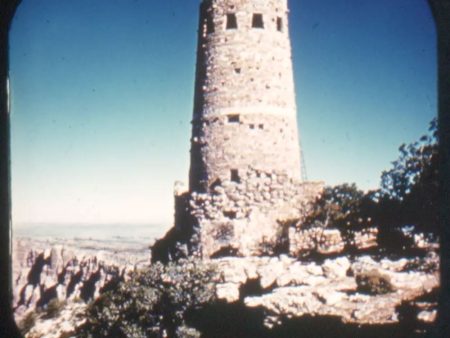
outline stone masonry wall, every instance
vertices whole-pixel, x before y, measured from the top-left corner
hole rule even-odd
[[[320,182],[300,182],[292,179],[282,172],[273,171],[268,174],[255,169],[249,169],[240,183],[226,180],[214,186],[211,193],[200,193],[194,192],[189,195],[190,213],[196,221],[200,234],[201,253],[205,257],[210,257],[225,252],[243,256],[267,254],[277,245],[277,241],[282,237],[283,223],[290,220],[302,218],[307,211],[308,202],[313,201],[321,192],[324,185]]]
[[[262,171],[269,172],[273,170],[288,172],[287,168],[298,168],[299,156],[292,156],[298,152],[298,138],[295,127],[296,119],[291,117],[282,117],[259,114],[241,116],[238,123],[229,123],[226,116],[221,116],[206,118],[203,123],[205,127],[201,137],[194,137],[192,143],[192,149],[201,152],[201,159],[193,162],[200,164],[209,173],[208,188],[218,179],[224,181],[231,178],[231,170],[236,170],[239,177],[243,180],[250,167],[257,168]],[[193,168],[197,165],[193,163]]]
[[[301,178],[299,139],[298,138],[295,96],[288,25],[287,0],[204,0],[201,6],[198,41],[196,82],[191,147],[190,191],[209,191],[212,183],[219,179],[224,180],[231,176],[231,170],[244,171],[251,167],[266,171],[276,170],[286,172],[289,176],[297,179]]]

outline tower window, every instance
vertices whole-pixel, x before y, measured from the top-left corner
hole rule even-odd
[[[256,14],[253,14],[252,24],[252,28],[264,28],[263,15],[258,13],[254,13]]]
[[[212,18],[209,14],[206,20],[206,28],[207,34],[214,33],[215,29],[214,28],[214,23]]]
[[[276,23],[277,25],[277,30],[280,32],[284,31],[283,30],[283,21],[281,17],[277,17]]]
[[[226,29],[237,29],[237,21],[235,13],[229,13],[227,14]]]
[[[230,219],[235,219],[237,215],[238,214],[234,211],[225,211],[224,209],[223,214],[224,216]]]
[[[238,123],[240,122],[240,118],[238,114],[231,114],[233,115],[228,115],[228,123]]]
[[[240,179],[238,170],[236,169],[231,169],[230,172],[230,178],[232,182],[240,183]]]
[[[263,130],[264,128],[264,124],[260,124],[258,125],[259,129]]]

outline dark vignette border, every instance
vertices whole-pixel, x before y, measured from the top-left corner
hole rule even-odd
[[[12,270],[11,253],[11,219],[10,170],[10,150],[9,107],[8,78],[9,62],[8,38],[9,28],[16,10],[21,0],[0,0],[0,337],[10,338],[21,337],[15,323],[12,311],[11,302],[12,297],[11,274]]]
[[[428,0],[436,22],[438,45],[438,117],[441,163],[440,201],[441,205],[441,228],[440,232],[441,240],[441,294],[439,304],[439,337],[450,337],[450,233],[450,95],[450,0]],[[9,52],[8,33],[15,11],[22,0],[0,0],[0,337],[11,338],[20,337],[12,312],[11,301],[12,290],[11,285],[11,222],[10,167],[10,155],[8,86]]]
[[[436,23],[438,52],[438,124],[440,161],[440,214],[441,220],[440,225],[441,255],[441,292],[439,302],[438,321],[440,337],[450,337],[450,287],[449,283],[450,277],[450,0],[427,0],[430,6]]]

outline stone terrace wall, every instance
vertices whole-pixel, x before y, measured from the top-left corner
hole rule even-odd
[[[358,250],[364,250],[376,247],[378,246],[377,238],[378,234],[378,229],[373,227],[367,228],[360,231],[352,231],[348,239],[344,237],[339,229],[315,227],[306,229],[291,227],[289,230],[289,254],[294,257],[297,257],[308,254],[313,252],[325,255],[330,254],[335,254],[343,252],[346,248],[349,245]]]
[[[200,234],[200,240],[202,255],[209,257],[225,252],[245,256],[268,254],[281,237],[284,230],[283,223],[289,220],[302,218],[307,211],[308,203],[313,200],[321,193],[324,185],[320,182],[300,182],[288,177],[285,173],[273,171],[268,174],[254,169],[249,169],[240,183],[227,180],[215,186],[210,193],[200,193],[194,192],[189,195],[190,213],[196,221]]]

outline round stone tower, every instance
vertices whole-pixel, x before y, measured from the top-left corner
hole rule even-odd
[[[287,0],[203,0],[201,4],[198,39],[196,77],[191,147],[190,191],[209,192],[215,185],[228,180],[238,182],[242,181],[249,170],[265,173],[282,172],[296,180],[301,180],[300,151],[297,124],[295,95],[289,34]]]

